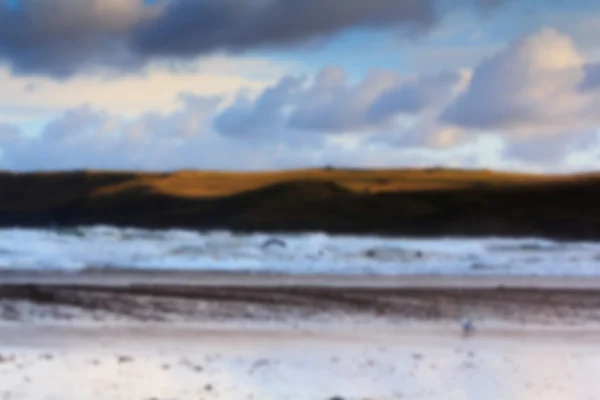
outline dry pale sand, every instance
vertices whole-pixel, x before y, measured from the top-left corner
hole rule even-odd
[[[0,283],[0,399],[138,399],[142,400],[227,399],[326,399],[339,398],[351,400],[418,399],[597,399],[600,389],[597,373],[600,361],[600,291],[594,281],[549,279],[530,280],[445,278],[380,278],[291,277],[202,274],[122,273],[114,274],[75,274],[63,279],[55,274],[4,273]],[[476,330],[469,336],[462,335],[459,322],[464,316],[473,319]]]

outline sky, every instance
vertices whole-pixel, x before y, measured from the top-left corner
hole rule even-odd
[[[0,169],[19,171],[90,169],[168,171],[185,169],[258,170],[324,167],[380,168],[437,167],[561,173],[597,170],[600,166],[600,2],[591,0],[83,0],[0,0]]]

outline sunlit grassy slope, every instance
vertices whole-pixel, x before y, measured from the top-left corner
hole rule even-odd
[[[100,195],[142,186],[156,192],[177,196],[192,197],[218,197],[227,196],[283,182],[298,181],[333,182],[352,191],[373,193],[386,192],[397,192],[451,189],[467,189],[517,184],[531,184],[566,179],[562,177],[543,175],[494,172],[488,171],[475,171],[432,169],[426,170],[318,170],[314,169],[277,172],[262,172],[240,173],[184,171],[170,174],[141,174],[132,179],[116,184],[103,186],[93,193]],[[93,175],[99,173],[87,173]]]
[[[356,193],[407,192],[459,189],[471,189],[512,185],[526,185],[570,179],[583,179],[579,177],[562,177],[543,175],[477,171],[434,169],[424,170],[359,170],[313,169],[270,172],[251,172],[247,173],[225,172],[184,171],[169,173],[137,173],[84,171],[61,173],[34,173],[24,174],[0,173],[0,206],[22,208],[39,208],[40,204],[53,205],[81,197],[113,196],[142,190],[146,192],[186,198],[210,198],[234,195],[283,182],[332,182]]]

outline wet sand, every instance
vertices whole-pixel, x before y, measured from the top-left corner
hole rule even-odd
[[[600,276],[569,276],[565,277],[549,276],[537,276],[477,275],[467,276],[445,275],[333,275],[290,274],[208,271],[121,269],[91,269],[81,271],[34,271],[0,270],[0,284],[66,284],[108,286],[125,286],[139,284],[209,286],[234,286],[251,287],[274,286],[296,286],[362,288],[470,288],[483,289],[504,287],[550,289],[589,289],[600,290]]]
[[[441,277],[431,276],[295,276],[230,273],[124,271],[110,272],[93,271],[80,273],[53,273],[3,272],[0,276],[0,318],[16,320],[28,317],[13,304],[30,304],[30,309],[45,311],[67,307],[98,319],[103,315],[141,321],[183,320],[187,322],[214,320],[291,321],[298,319],[326,319],[333,315],[380,319],[388,321],[457,321],[464,318],[550,324],[600,322],[600,280],[596,278]]]
[[[97,271],[80,274],[40,274],[8,272],[0,273],[0,399],[164,399],[331,399],[337,396],[348,400],[419,399],[594,399],[600,389],[596,374],[600,360],[600,287],[597,280],[548,278],[336,277],[256,275],[240,274],[128,272],[102,273]],[[462,318],[472,319],[476,330],[464,336],[459,323]]]

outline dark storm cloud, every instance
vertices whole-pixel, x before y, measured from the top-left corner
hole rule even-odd
[[[139,65],[138,57],[127,47],[126,40],[132,29],[134,24],[143,19],[146,7],[141,7],[138,0],[19,0],[17,6],[0,5],[0,58],[9,64],[15,72],[24,74],[37,73],[60,77],[66,77],[82,70],[92,69],[97,66],[108,65],[121,69]]]
[[[422,33],[437,22],[449,8],[440,8],[441,0],[154,0],[17,0],[5,1],[0,3],[0,60],[8,63],[15,72],[27,74],[35,73],[63,77],[104,66],[125,70],[137,69],[150,59],[157,57],[179,58],[190,57],[217,51],[241,52],[261,48],[282,48],[327,38],[353,28],[368,29],[387,29],[406,34]],[[479,8],[488,8],[479,1],[463,1],[450,3],[452,8],[474,3]]]
[[[351,28],[373,28],[400,27],[410,29],[420,29],[429,25],[435,20],[435,8],[432,0],[259,0],[252,1],[242,0],[178,0],[170,3],[157,19],[140,25],[135,38],[135,45],[142,53],[176,55],[192,55],[218,49],[233,50],[244,50],[267,46],[279,46],[293,44],[323,37]]]

